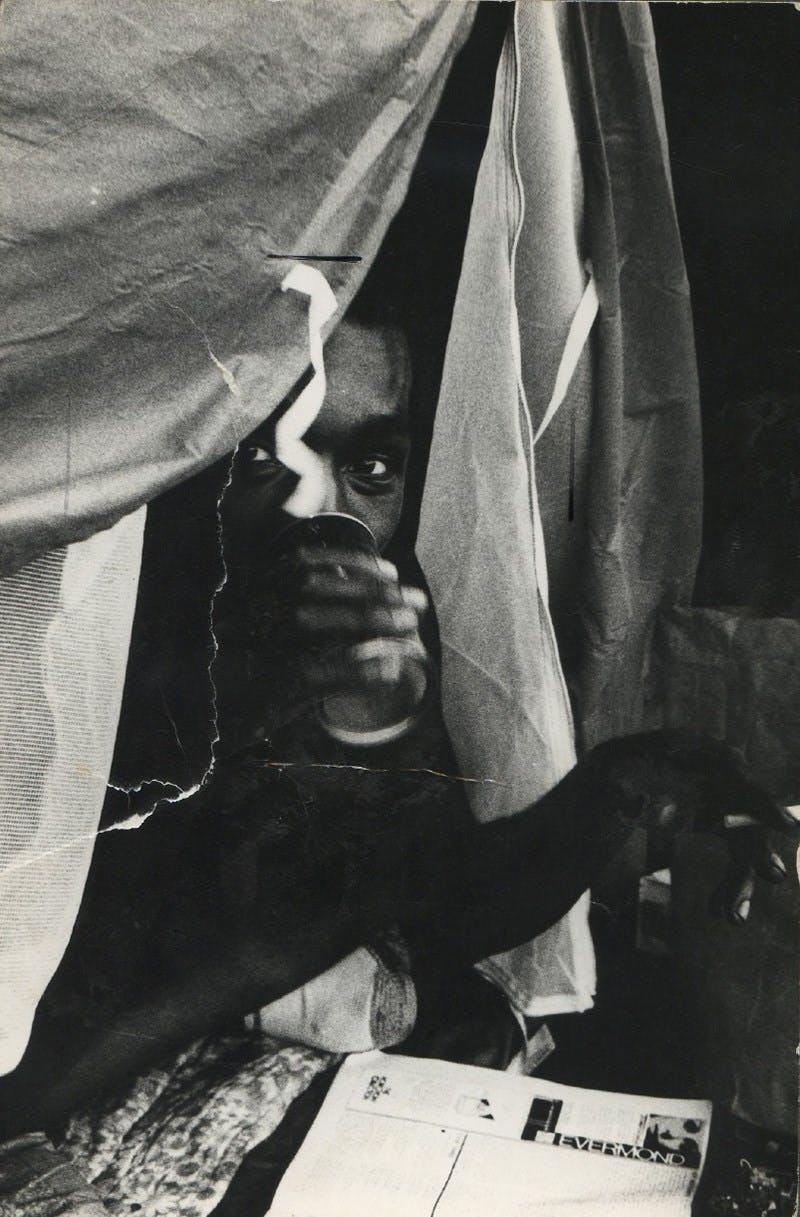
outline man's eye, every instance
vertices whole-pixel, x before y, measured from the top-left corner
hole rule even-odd
[[[350,471],[355,477],[370,480],[385,480],[391,476],[392,471],[387,460],[379,456],[373,456],[351,464]]]
[[[285,467],[269,449],[255,444],[242,446],[239,453],[240,462],[248,469],[255,473],[264,474],[269,474],[281,472]]]
[[[274,462],[276,458],[266,449],[256,445],[251,445],[244,448],[244,455],[247,460],[254,463],[259,462]]]
[[[397,463],[387,455],[377,454],[370,454],[360,460],[350,463],[343,472],[360,493],[384,493],[390,491],[396,484],[400,469]]]

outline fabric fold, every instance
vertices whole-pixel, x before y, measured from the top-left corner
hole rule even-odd
[[[3,832],[0,836],[0,1074],[14,1070],[24,1052],[37,1004],[67,945],[82,896],[108,780],[121,701],[138,582],[145,509],[141,509],[102,534],[37,559],[0,583],[0,800]]]
[[[443,689],[445,715],[460,765],[497,783],[469,789],[474,813],[483,819],[508,814],[541,796],[574,763],[575,749],[642,727],[643,687],[653,623],[660,608],[689,595],[698,555],[702,501],[699,412],[690,305],[672,194],[655,48],[649,14],[643,5],[519,4],[498,73],[491,129],[476,188],[434,430],[417,548],[439,618],[444,658]],[[483,966],[520,1009],[535,1015],[584,1008],[592,1001],[594,970],[585,899],[561,924],[534,944]],[[591,265],[598,308],[579,351],[565,354],[587,290],[587,265]],[[554,389],[566,364],[570,373],[557,409],[552,409]]]
[[[6,292],[0,310],[0,445],[4,454],[0,493],[0,574],[17,569],[31,558],[102,529],[225,453],[267,417],[304,371],[308,357],[305,305],[279,287],[296,261],[321,266],[340,304],[333,327],[357,292],[408,186],[408,179],[452,62],[474,19],[475,5],[432,0],[354,6],[345,0],[275,4],[196,5],[188,0],[64,0],[55,14],[49,0],[10,0],[3,12],[0,163],[15,187],[0,202]]]

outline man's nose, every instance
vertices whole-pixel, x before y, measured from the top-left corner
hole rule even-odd
[[[321,510],[323,512],[345,511],[347,507],[345,491],[341,478],[331,462],[324,461],[324,480]]]

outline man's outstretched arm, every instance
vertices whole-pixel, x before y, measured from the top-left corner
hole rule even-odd
[[[113,1089],[169,1052],[295,989],[384,927],[400,925],[411,950],[413,972],[420,985],[441,983],[461,968],[534,937],[556,921],[604,871],[636,827],[672,820],[676,828],[725,833],[724,816],[734,814],[751,816],[757,824],[730,832],[731,870],[727,886],[734,901],[755,873],[775,882],[783,876],[766,840],[769,829],[790,829],[795,821],[747,778],[733,754],[722,745],[673,732],[659,732],[606,742],[587,754],[562,781],[532,807],[488,825],[465,824],[455,841],[420,817],[401,854],[367,850],[359,860],[360,880],[348,905],[320,898],[299,909],[291,925],[276,925],[269,914],[269,891],[263,892],[263,917],[253,916],[209,930],[209,921],[181,927],[186,960],[108,1025],[79,1030],[67,1042],[63,1028],[39,1024],[21,1066],[0,1083],[0,1136],[55,1124],[77,1106]]]

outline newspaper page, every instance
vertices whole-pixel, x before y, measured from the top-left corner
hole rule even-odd
[[[711,1116],[711,1103],[591,1091],[487,1069],[376,1052],[351,1056],[342,1067],[309,1134],[279,1188],[269,1217],[359,1217],[378,1213],[383,1217],[521,1217],[532,1213],[567,1214],[580,1210],[591,1215],[643,1212],[650,1214],[688,1214],[705,1159]]]

